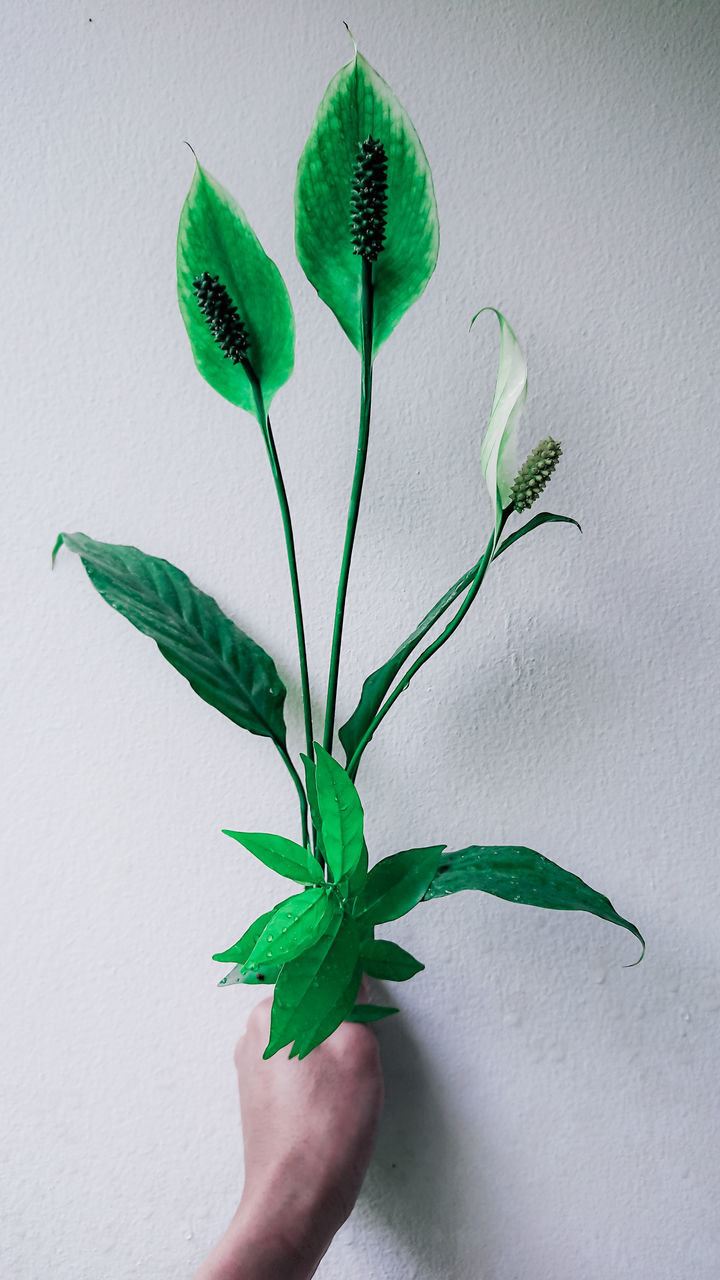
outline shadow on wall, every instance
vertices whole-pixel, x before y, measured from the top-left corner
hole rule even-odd
[[[378,1029],[382,1050],[386,1096],[377,1144],[362,1196],[363,1218],[390,1243],[393,1250],[393,1277],[428,1279],[458,1275],[463,1253],[458,1246],[468,1231],[468,1211],[461,1116],[454,1111],[447,1083],[435,1075],[412,1032],[410,1020],[400,1015]],[[483,1167],[482,1152],[475,1152],[473,1232],[483,1237],[483,1226],[492,1209],[489,1192],[476,1170]],[[483,1280],[478,1270],[474,1280]]]

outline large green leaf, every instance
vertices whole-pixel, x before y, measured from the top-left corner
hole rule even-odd
[[[346,876],[350,876],[360,861],[363,851],[363,809],[356,789],[343,768],[320,744],[315,744],[316,762],[315,775],[317,806],[322,829],[322,844],[330,873],[336,882]]]
[[[382,980],[401,981],[408,980],[424,969],[425,966],[397,944],[388,940],[370,939],[361,946],[361,958],[364,973],[371,977]]]
[[[428,900],[468,889],[480,890],[513,902],[558,910],[578,910],[588,912],[628,930],[641,942],[644,955],[645,943],[636,926],[617,914],[607,897],[594,890],[574,874],[563,869],[545,857],[527,847],[494,847],[473,846],[444,855],[424,898]]]
[[[316,941],[329,927],[341,909],[335,899],[331,899],[325,886],[308,889],[287,899],[276,908],[256,942],[244,966],[249,972],[265,965],[273,966],[283,964],[298,956]]]
[[[410,306],[423,292],[436,265],[438,250],[438,218],[430,167],[411,120],[390,89],[359,52],[335,75],[328,87],[317,112],[299,163],[296,190],[296,250],[301,266],[324,302],[331,308],[353,345],[361,351],[361,256],[354,254],[350,231],[352,181],[359,144],[371,137],[383,145],[387,158],[387,217],[385,243],[374,265],[374,352],[378,350]]]
[[[424,896],[435,876],[445,845],[401,851],[382,860],[371,869],[364,886],[356,902],[355,913],[364,923],[378,924],[398,918],[411,910]]]
[[[212,959],[224,963],[234,963],[234,968],[221,979],[218,985],[223,987],[241,983],[252,984],[271,984],[275,982],[281,966],[260,966],[250,971],[243,969],[255,943],[262,933],[267,923],[275,913],[276,907],[256,919],[234,945],[223,952],[214,954]]]
[[[327,933],[310,948],[284,966],[277,980],[272,1010],[270,1038],[263,1057],[268,1058],[294,1040],[293,1053],[303,1058],[313,1048],[332,1033],[353,1007],[362,976],[359,955],[358,933],[353,921],[346,916],[338,916]]]
[[[257,411],[250,381],[241,363],[234,364],[219,347],[200,308],[192,282],[206,272],[223,284],[249,336],[248,359],[260,383],[266,411],[274,394],[289,379],[294,363],[294,318],[288,292],[276,265],[265,253],[239,205],[227,191],[198,164],[181,216],[177,244],[177,282],[179,303],[197,367],[205,379],[226,399],[251,412]]]
[[[52,558],[62,544],[79,555],[94,587],[105,600],[139,630],[156,642],[162,655],[183,675],[201,698],[237,724],[255,734],[270,737],[278,746],[285,747],[286,733],[283,710],[286,692],[271,658],[221,611],[215,600],[195,587],[186,574],[165,560],[149,556],[134,547],[97,542],[81,533],[60,533]]]
[[[223,833],[234,839],[268,867],[279,874],[303,884],[322,884],[324,879],[321,868],[318,862],[307,849],[291,840],[274,834],[238,832],[224,829]]]
[[[503,315],[494,308],[487,307],[475,314],[470,327],[484,311],[492,311],[498,319],[501,338],[498,373],[489,422],[481,445],[480,462],[491,499],[495,516],[495,541],[499,538],[503,509],[508,505],[510,492],[518,467],[516,440],[517,424],[527,396],[527,368],[523,352],[511,327]]]

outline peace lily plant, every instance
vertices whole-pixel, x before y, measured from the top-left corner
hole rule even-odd
[[[495,310],[500,332],[499,371],[479,461],[493,505],[489,537],[483,554],[435,604],[388,660],[365,680],[357,706],[338,734],[345,760],[335,758],[335,719],[346,596],[367,456],[375,358],[409,307],[421,296],[435,268],[438,252],[438,217],[430,168],[417,132],[391,90],[358,51],[327,86],[299,163],[295,195],[297,257],[306,275],[360,356],[359,435],[335,612],[322,742],[313,725],[304,622],[291,516],[269,413],[273,398],[293,372],[294,316],[286,286],[234,198],[198,163],[182,213],[177,244],[178,301],[198,370],[217,392],[255,418],[264,442],[280,506],[295,616],[306,747],[298,763],[288,748],[284,712],[286,690],[272,659],[176,566],[131,547],[98,542],[81,533],[60,533],[54,554],[62,544],[79,555],[93,585],[108,603],[151,639],[202,699],[243,729],[273,742],[298,794],[300,838],[227,829],[225,834],[298,888],[248,926],[236,943],[213,957],[234,966],[220,982],[275,984],[268,1057],[287,1045],[302,1059],[344,1020],[373,1021],[397,1012],[395,1008],[355,1003],[363,974],[391,981],[407,981],[424,966],[393,941],[376,937],[376,929],[426,901],[469,888],[546,909],[588,911],[641,937],[636,927],[616,913],[609,899],[530,848],[475,845],[448,853],[443,843],[394,853],[369,867],[363,806],[355,783],[363,755],[381,723],[415,675],[463,622],[489,571],[510,547],[547,522],[578,522],[543,510],[509,533],[509,522],[536,502],[559,459],[561,446],[548,436],[519,468],[515,450],[517,422],[528,390],[525,358],[508,320]]]

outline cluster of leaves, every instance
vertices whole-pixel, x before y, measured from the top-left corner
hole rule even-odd
[[[438,259],[438,217],[429,163],[411,121],[391,90],[358,52],[328,85],[299,163],[295,198],[297,255],[306,275],[362,358],[360,434],[341,573],[328,687],[324,746],[314,741],[303,617],[291,519],[268,409],[293,370],[295,325],[291,301],[277,266],[265,252],[236,200],[198,164],[181,216],[177,248],[178,299],[198,370],[218,393],[256,418],[266,446],[283,521],[296,620],[306,738],[303,779],[289,752],[284,712],[286,689],[271,658],[176,566],[128,546],[99,542],[81,533],[60,533],[53,557],[61,545],[78,554],[96,591],[151,640],[204,701],[242,728],[272,741],[297,788],[301,814],[301,843],[277,835],[228,831],[250,854],[303,888],[254,921],[235,945],[213,957],[234,967],[219,985],[266,982],[275,986],[268,1056],[291,1043],[293,1056],[304,1057],[346,1018],[369,1021],[397,1012],[393,1007],[356,1004],[362,975],[404,982],[424,967],[394,942],[374,938],[375,928],[412,910],[419,902],[470,889],[545,908],[587,911],[641,936],[635,926],[617,914],[608,899],[543,856],[525,847],[474,846],[446,854],[444,845],[399,851],[369,868],[363,810],[354,782],[362,755],[381,722],[418,670],[462,622],[491,566],[511,545],[546,523],[578,523],[545,510],[505,537],[504,529],[513,512],[528,507],[546,483],[561,451],[554,440],[542,442],[518,474],[515,431],[528,389],[525,359],[512,327],[498,311],[500,358],[494,397],[479,459],[493,508],[492,532],[485,552],[432,607],[392,656],[365,680],[357,706],[339,732],[345,765],[333,758],[334,716],[345,596],[367,450],[373,365],[376,354],[428,283]],[[462,602],[442,631],[408,666],[411,656],[458,600]]]

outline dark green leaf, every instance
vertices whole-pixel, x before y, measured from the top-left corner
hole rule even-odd
[[[357,900],[355,913],[361,919],[374,925],[395,919],[409,912],[424,896],[436,873],[445,845],[403,851],[387,857],[371,869],[364,887]]]
[[[361,858],[363,850],[363,811],[357,791],[342,766],[320,745],[316,743],[316,773],[317,802],[322,831],[322,844],[330,873],[336,882],[351,874]]]
[[[352,184],[359,144],[371,137],[383,145],[387,159],[387,216],[385,242],[374,265],[374,351],[378,350],[408,308],[422,294],[435,268],[438,251],[438,217],[430,169],[419,138],[408,116],[388,86],[358,52],[351,62],[342,68],[331,81],[319,107],[299,163],[296,191],[296,251],[302,268],[324,302],[330,307],[356,349],[361,350],[360,298],[362,257],[354,253],[350,230]]]
[[[271,869],[286,877],[303,884],[323,884],[323,875],[319,863],[306,848],[286,838],[274,834],[237,832],[225,829],[223,833],[236,840],[254,856]]]
[[[575,519],[548,512],[541,512],[529,520],[526,524],[506,538],[496,549],[493,556],[494,561],[498,556],[521,538],[543,524],[551,522],[564,522],[573,524],[582,532],[580,524]]]
[[[408,637],[384,664],[368,677],[364,682],[359,703],[349,720],[340,728],[338,736],[345,751],[348,765],[382,703],[394,680],[410,654],[449,607],[471,585],[479,567],[479,561],[459,579],[432,608]]]
[[[409,953],[392,941],[379,939],[366,942],[361,948],[361,959],[364,973],[371,977],[382,980],[403,981],[410,979],[426,967]]]
[[[295,1041],[293,1052],[302,1057],[333,1032],[353,1006],[361,980],[357,931],[351,918],[338,915],[325,935],[300,956],[284,965],[277,982],[272,1012],[270,1040],[263,1056],[268,1058],[291,1041]]]
[[[363,845],[360,859],[347,881],[342,882],[347,889],[346,896],[347,899],[353,899],[360,893],[365,883],[368,872],[368,851],[366,842],[363,839]]]
[[[294,365],[294,317],[286,287],[274,262],[268,258],[234,198],[198,165],[180,219],[177,247],[177,279],[179,304],[199,372],[224,398],[255,414],[256,410],[251,384],[241,363],[233,363],[220,349],[200,308],[192,282],[206,271],[224,286],[249,336],[248,359],[260,383],[266,412],[276,391],[288,380]]]
[[[261,935],[266,925],[273,916],[277,909],[276,907],[257,918],[248,928],[239,940],[231,947],[223,952],[214,954],[211,958],[217,962],[243,964],[249,956],[256,942]]]
[[[244,965],[247,970],[257,970],[265,965],[277,966],[292,960],[310,947],[331,925],[333,920],[341,911],[336,899],[330,899],[327,887],[308,888],[302,893],[288,898],[276,908]]]
[[[359,1004],[354,1006],[350,1014],[346,1015],[345,1021],[364,1023],[368,1023],[380,1020],[400,1011],[394,1007],[379,1006],[371,1004]]]
[[[101,596],[139,630],[156,642],[162,655],[185,677],[198,695],[238,725],[258,735],[269,737],[284,748],[286,736],[283,708],[286,692],[271,658],[223,613],[213,598],[197,589],[183,572],[165,560],[149,556],[133,547],[97,542],[81,533],[60,533],[53,556],[62,544],[79,555],[92,583]]]
[[[588,912],[628,930],[641,942],[644,955],[645,943],[637,927],[617,914],[608,898],[594,890],[573,873],[566,871],[538,853],[525,847],[494,847],[473,846],[445,855],[425,895],[425,901],[467,889],[480,890],[513,902],[558,910],[579,910]]]

